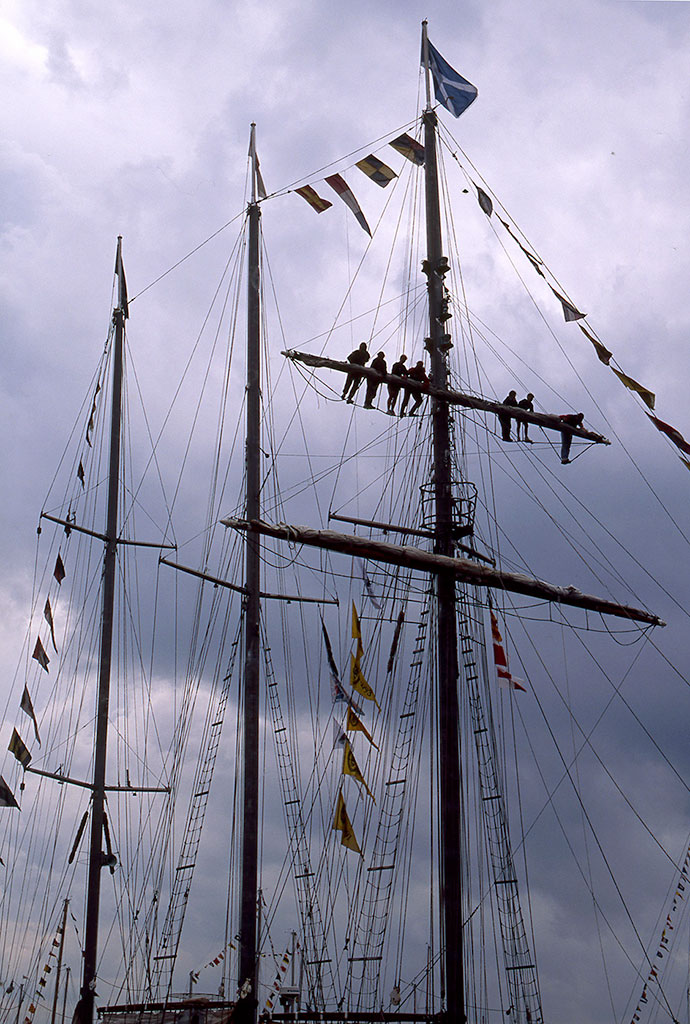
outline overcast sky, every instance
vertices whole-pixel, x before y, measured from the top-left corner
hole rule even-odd
[[[256,122],[263,175],[269,192],[324,177],[324,166],[413,121],[418,109],[420,21],[428,17],[430,38],[446,59],[479,88],[479,98],[459,122],[440,114],[486,181],[624,368],[657,394],[657,414],[690,438],[687,371],[690,204],[690,4],[682,0],[559,3],[382,1],[241,3],[120,0],[118,5],[0,0],[2,246],[0,251],[2,488],[0,651],[7,669],[0,679],[0,706],[4,707],[30,600],[36,519],[101,353],[109,320],[116,237],[122,234],[130,297],[140,292],[243,209],[249,122]],[[644,478],[619,448],[573,469],[568,485],[603,518],[685,607],[690,600],[688,546],[659,505],[659,498],[687,536],[690,475],[632,398],[578,338],[570,354],[592,390],[587,393],[531,332],[530,320],[518,344],[522,358],[540,357],[539,372],[602,433],[624,439]],[[342,298],[343,228],[349,213],[336,207],[319,218],[298,198],[289,194],[264,204],[263,223],[289,344],[298,345],[327,328]],[[188,263],[134,301],[128,330],[143,388],[159,422],[240,226],[235,223]],[[687,659],[687,618],[641,573],[633,585],[670,623],[664,648],[682,668]],[[467,274],[489,309],[492,295],[511,298],[514,288],[497,275],[501,257],[467,254]],[[681,761],[688,765],[684,730],[668,719],[684,688],[679,684],[646,713]],[[527,564],[539,559],[539,539],[530,527],[530,502],[517,491],[510,499],[514,541]],[[680,798],[666,840],[676,856],[688,831]],[[482,240],[483,216],[467,204],[465,233],[472,243]],[[366,239],[351,222],[347,259],[357,261]],[[657,793],[647,775],[639,779],[642,801],[653,815]],[[492,381],[497,392],[515,386],[517,365]],[[626,758],[625,731],[621,724],[610,755]],[[550,990],[552,1019],[574,1019],[557,1002],[557,991]],[[553,924],[560,907],[537,907],[541,919]],[[553,410],[555,400],[544,386],[537,399]],[[630,879],[630,889],[647,890],[647,879]],[[656,880],[659,901],[672,876]],[[565,885],[552,863],[541,869]],[[662,907],[648,907],[646,920],[654,922]],[[181,518],[192,529],[189,505]]]

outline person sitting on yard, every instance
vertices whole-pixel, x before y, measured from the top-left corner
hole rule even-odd
[[[373,409],[373,402],[375,398],[381,382],[379,380],[368,378],[367,385],[364,408]],[[387,373],[387,366],[384,353],[380,351],[372,361],[371,368],[377,371],[383,378]]]
[[[423,390],[415,391],[413,394],[410,389],[406,388],[400,411],[400,417],[405,416],[407,407],[411,394],[413,398],[413,404],[409,413],[410,416],[416,415],[416,411],[422,403],[424,397]],[[428,388],[429,379],[424,368],[424,363],[420,359],[408,372],[408,379],[416,381]]]
[[[354,400],[354,396],[361,382],[361,375],[355,370],[347,372],[342,398],[351,404]],[[366,342],[362,342],[357,349],[352,352],[348,357],[347,361],[354,366],[364,366],[369,361],[370,355],[367,349]]]

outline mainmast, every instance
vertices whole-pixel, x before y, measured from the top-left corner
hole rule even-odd
[[[438,719],[440,789],[441,915],[447,1020],[463,1024],[465,1017],[462,922],[463,910],[461,887],[462,856],[460,828],[460,748],[458,690],[458,652],[455,577],[449,573],[436,576],[437,607]],[[427,106],[423,116],[425,136],[425,183],[428,285],[431,365],[431,383],[435,388],[447,389],[449,380],[447,339],[441,319],[444,287],[441,268],[442,246],[436,144],[437,117],[431,105],[427,25],[425,20],[422,27],[423,58],[425,69]],[[453,556],[452,436],[448,403],[432,397],[433,465],[435,506],[434,549],[438,555]]]
[[[259,535],[247,536],[246,550],[245,651],[243,701],[243,801],[240,926],[239,991],[246,994],[242,1022],[254,1021],[256,1016],[257,966],[258,797],[259,785],[259,686],[260,664],[260,568],[261,544]],[[248,210],[247,410],[246,427],[246,507],[248,519],[260,518],[260,265],[259,257],[260,209],[257,199],[257,169],[254,122],[250,136],[251,198]]]
[[[92,790],[91,825],[87,882],[87,893],[82,982],[80,997],[75,1016],[80,1024],[91,1024],[93,1016],[97,967],[101,871],[108,861],[102,849],[105,813],[106,767],[116,572],[118,519],[124,321],[128,314],[126,289],[121,250],[122,238],[118,237],[116,264],[118,279],[118,304],[113,313],[114,331],[112,374],[112,393],[109,468],[103,575],[102,611],[95,741],[95,754]]]

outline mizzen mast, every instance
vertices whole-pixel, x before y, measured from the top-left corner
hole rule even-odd
[[[254,1020],[257,983],[257,921],[259,746],[260,620],[260,573],[261,541],[258,535],[247,536],[245,571],[245,655],[243,683],[243,792],[240,915],[240,948],[238,990],[245,996],[240,1005],[245,1009],[240,1020],[247,1022]],[[250,131],[251,198],[248,209],[247,369],[246,462],[246,508],[248,518],[260,518],[260,453],[261,449],[260,404],[260,209],[257,199],[257,167],[254,122]]]
[[[108,860],[102,849],[104,835],[107,749],[114,613],[118,535],[119,489],[124,322],[128,315],[127,295],[122,258],[122,237],[118,238],[115,270],[118,277],[118,304],[113,313],[114,327],[109,467],[103,575],[102,610],[92,798],[82,982],[75,1018],[81,1024],[91,1024],[93,1017],[97,968],[101,873]]]

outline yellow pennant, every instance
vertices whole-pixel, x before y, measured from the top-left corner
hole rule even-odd
[[[376,749],[380,749],[374,741],[372,737],[351,706],[348,706],[346,726],[346,729],[352,731],[361,731]]]
[[[361,667],[359,653],[357,657],[351,654],[351,685],[357,692],[367,699],[374,701],[380,710],[380,706],[373,691],[364,677]]]
[[[352,638],[361,641],[361,632],[359,619],[354,600],[352,603]]]
[[[342,791],[339,791],[337,804],[332,829],[341,832],[341,845],[358,853],[361,855],[361,850],[357,842],[354,831],[347,813],[344,800],[342,795]]]
[[[655,394],[633,379],[624,373],[615,369],[614,367],[610,367],[618,378],[624,385],[628,389],[639,394],[644,403],[653,411],[655,406]]]
[[[348,775],[354,778],[363,785],[368,795],[373,799],[373,795],[369,789],[365,780],[360,770],[350,744],[346,739],[344,746],[344,752],[342,772],[343,775]]]

